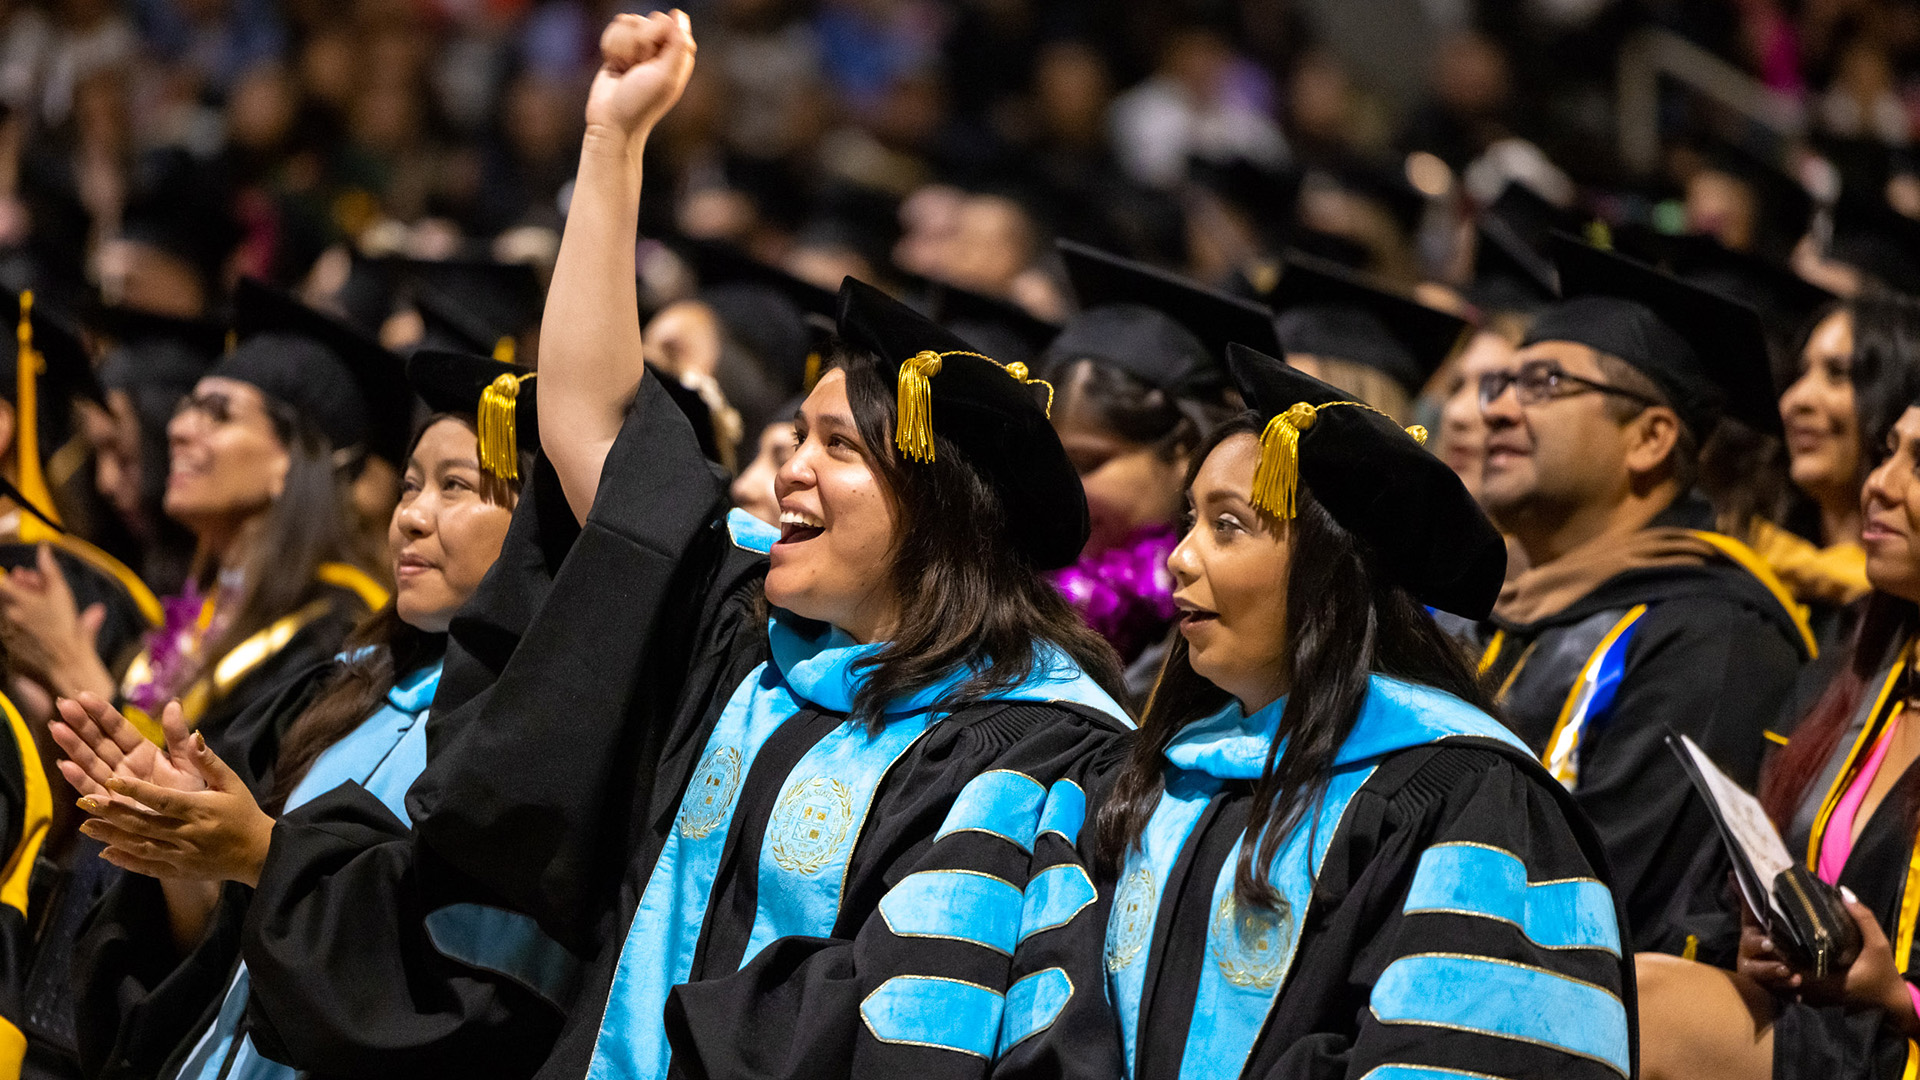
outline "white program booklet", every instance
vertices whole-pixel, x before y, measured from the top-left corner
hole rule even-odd
[[[1706,801],[1731,854],[1737,880],[1747,906],[1766,928],[1773,925],[1772,882],[1795,863],[1780,835],[1758,800],[1725,774],[1687,735],[1668,735],[1668,742],[1678,755],[1689,776]]]

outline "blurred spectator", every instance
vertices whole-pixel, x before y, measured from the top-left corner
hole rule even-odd
[[[1234,52],[1229,42],[1212,30],[1188,27],[1175,33],[1167,40],[1154,76],[1118,97],[1111,109],[1112,134],[1120,163],[1135,181],[1154,187],[1169,188],[1185,178],[1188,159],[1195,156],[1216,160],[1241,159],[1266,167],[1279,167],[1289,160],[1288,144],[1273,116],[1274,90],[1270,77]]]

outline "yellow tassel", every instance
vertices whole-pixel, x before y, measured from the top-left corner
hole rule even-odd
[[[803,393],[810,393],[818,382],[822,373],[823,359],[818,349],[807,354],[803,371],[803,381],[802,385]]]
[[[941,371],[943,363],[941,354],[928,350],[917,354],[901,364],[897,378],[898,388],[896,446],[903,455],[922,462],[933,462],[935,458],[931,409],[931,378]]]
[[[960,355],[981,359],[1000,367],[1011,377],[1024,384],[1037,383],[1047,388],[1046,414],[1049,419],[1055,391],[1049,382],[1031,377],[1025,363],[1002,364],[978,352],[955,350],[942,353],[924,350],[901,364],[898,373],[898,411],[896,445],[902,454],[922,462],[935,461],[931,408],[931,378],[941,371],[944,357]]]
[[[485,472],[504,480],[518,480],[517,411],[517,398],[522,382],[535,376],[529,373],[525,375],[501,374],[482,394],[478,412],[478,447],[481,467]]]
[[[1255,506],[1281,520],[1290,520],[1295,516],[1299,469],[1299,442],[1302,432],[1310,428],[1316,419],[1317,408],[1301,401],[1273,418],[1260,437],[1261,452],[1253,483],[1252,500]]]
[[[45,357],[34,347],[31,314],[34,301],[33,293],[28,290],[20,293],[16,359],[15,445],[19,493],[56,524],[61,523],[46,482],[39,450],[37,383],[46,366]],[[33,543],[56,538],[59,532],[28,513],[20,515],[19,538],[24,542]]]
[[[1281,520],[1291,520],[1296,514],[1300,467],[1300,442],[1302,435],[1315,424],[1319,410],[1342,406],[1355,407],[1378,413],[1378,409],[1358,401],[1336,401],[1317,406],[1299,401],[1269,421],[1260,438],[1261,453],[1253,481],[1252,500],[1255,507]],[[1418,424],[1403,428],[1406,434],[1424,448],[1428,437],[1426,429]]]
[[[505,363],[515,363],[517,347],[515,339],[509,335],[504,335],[497,339],[492,351],[492,358],[497,361]]]

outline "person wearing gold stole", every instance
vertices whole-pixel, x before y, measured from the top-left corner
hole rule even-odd
[[[236,312],[238,345],[182,401],[168,428],[170,457],[164,510],[194,533],[196,548],[185,592],[168,599],[122,674],[108,664],[80,602],[82,579],[45,566],[38,582],[9,578],[5,611],[11,658],[55,696],[118,704],[148,739],[158,742],[161,705],[178,698],[186,721],[251,784],[263,779],[272,765],[279,735],[248,710],[293,675],[336,654],[351,627],[386,602],[386,589],[350,559],[346,494],[350,473],[367,451],[394,455],[395,427],[402,449],[412,406],[398,359],[343,325],[267,287],[248,282],[240,290]],[[75,1066],[69,956],[85,913],[117,873],[94,857],[98,844],[76,840],[34,957],[33,1038],[38,1051]]]
[[[1848,656],[1770,765],[1760,796],[1794,858],[1841,892],[1864,942],[1857,959],[1821,980],[1793,966],[1719,878],[1707,883],[1715,904],[1686,923],[1696,934],[1693,958],[1646,954],[1638,958],[1643,1038],[1642,1074],[1651,1080],[1796,1080],[1896,1080],[1920,1070],[1920,969],[1916,969],[1915,934],[1920,925],[1920,726],[1912,721],[1920,696],[1915,670],[1920,605],[1920,401],[1901,413],[1861,493],[1860,508],[1867,577],[1873,586]]]
[[[1187,488],[1188,529],[1170,557],[1179,633],[1142,719],[1140,733],[1099,808],[1092,856],[1102,894],[1113,895],[1105,939],[1068,972],[1102,981],[1119,1019],[1118,1059],[1108,1073],[1132,1080],[1343,1077],[1408,1080],[1543,1076],[1623,1080],[1633,1074],[1633,1000],[1622,913],[1608,887],[1601,844],[1564,790],[1497,718],[1467,659],[1427,611],[1483,617],[1502,587],[1505,544],[1450,468],[1422,448],[1424,436],[1275,358],[1235,345],[1227,351],[1233,382],[1250,408],[1200,446]],[[1097,1058],[1103,1039],[1091,1031],[1080,1053]]]

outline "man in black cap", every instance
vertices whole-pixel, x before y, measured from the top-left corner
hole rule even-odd
[[[1659,915],[1712,824],[1663,740],[1670,730],[1689,735],[1742,784],[1754,784],[1764,745],[1763,730],[1815,646],[1784,588],[1744,544],[1711,531],[1712,512],[1691,492],[1700,448],[1724,415],[1767,432],[1779,425],[1760,322],[1752,310],[1623,257],[1566,241],[1555,251],[1565,300],[1543,313],[1507,369],[1482,376],[1479,389],[1488,432],[1481,500],[1531,563],[1503,592],[1492,618],[1480,625],[1481,671],[1499,689],[1509,723],[1571,791],[1602,834],[1640,948],[1659,942]]]

